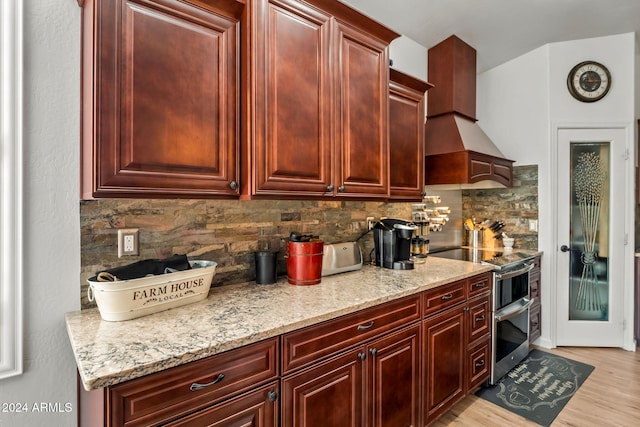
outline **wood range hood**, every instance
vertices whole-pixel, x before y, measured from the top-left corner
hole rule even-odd
[[[505,159],[503,155],[476,122],[476,50],[454,35],[428,50],[428,79],[434,86],[429,92],[427,98],[427,118],[425,126],[425,185],[435,189],[471,189],[512,187],[512,160]]]

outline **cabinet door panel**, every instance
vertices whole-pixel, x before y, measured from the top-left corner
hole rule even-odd
[[[414,200],[418,201],[422,199],[422,195],[424,184],[424,94],[392,81],[390,85],[389,108],[389,147],[390,165],[389,176],[391,198]],[[391,70],[391,76],[396,74],[395,70]]]
[[[325,194],[331,182],[331,112],[329,98],[332,88],[329,67],[330,17],[318,11],[292,1],[261,0],[256,3],[256,85],[256,120],[254,144],[256,152],[256,193],[274,194],[303,192]]]
[[[419,426],[420,403],[420,325],[416,324],[388,336],[369,345],[369,356],[372,368],[369,372],[369,384],[370,395],[367,400],[372,407],[369,411],[372,421],[368,424],[377,427]]]
[[[338,426],[343,427],[359,427],[363,426],[364,372],[364,362],[358,356],[366,351],[362,348],[349,352],[296,374],[282,379],[282,427],[289,427]]]
[[[340,65],[340,82],[338,99],[342,102],[337,111],[341,111],[337,138],[339,150],[342,155],[341,166],[337,172],[337,182],[345,188],[341,195],[365,194],[372,196],[389,196],[388,175],[389,166],[388,127],[388,51],[385,44],[345,25],[338,24],[339,49],[340,55],[336,63]]]
[[[96,175],[95,187],[91,191],[93,196],[128,194],[159,195],[198,195],[215,194],[238,195],[228,184],[237,179],[239,109],[237,101],[238,80],[237,59],[239,44],[238,21],[173,1],[158,4],[141,1],[106,0],[98,4],[96,77],[97,81],[95,123],[90,123],[86,112],[83,126],[95,126],[95,147],[91,147],[88,134],[84,134],[83,156],[92,156]],[[85,187],[92,182],[82,182]]]
[[[465,364],[466,347],[464,321],[465,316],[464,305],[431,317],[423,322],[424,350],[423,355],[424,363],[423,367],[425,388],[424,404],[425,408],[423,415],[427,423],[440,416],[465,395]]]

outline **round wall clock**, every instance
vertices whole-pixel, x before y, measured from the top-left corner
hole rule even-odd
[[[584,61],[574,66],[571,70],[567,78],[568,89],[572,96],[578,100],[584,102],[594,102],[600,100],[607,94],[611,86],[611,78],[609,70],[603,65],[594,61]]]

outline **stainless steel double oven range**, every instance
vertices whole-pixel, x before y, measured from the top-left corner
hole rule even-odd
[[[492,314],[493,318],[492,335],[492,366],[490,384],[495,384],[529,354],[529,331],[530,317],[529,310],[533,302],[530,293],[529,273],[533,269],[535,256],[515,250],[508,252],[494,250],[459,247],[431,253],[430,256],[461,260],[489,264],[493,266],[493,293]]]

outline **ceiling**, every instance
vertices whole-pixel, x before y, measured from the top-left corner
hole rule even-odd
[[[401,34],[428,48],[454,34],[477,50],[477,71],[482,72],[508,61],[530,51],[549,43],[634,32],[640,32],[640,0],[347,0],[341,0]]]

